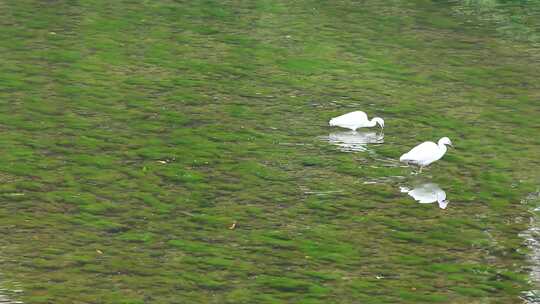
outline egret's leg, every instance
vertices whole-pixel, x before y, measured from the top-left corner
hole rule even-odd
[[[421,173],[423,168],[421,165],[420,168],[419,173]]]

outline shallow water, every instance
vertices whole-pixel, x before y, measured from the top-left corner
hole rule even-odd
[[[20,293],[9,294],[10,299],[31,303],[520,303],[526,298],[535,302],[534,249],[525,238],[537,200],[523,200],[540,185],[539,97],[538,1],[290,1],[98,1],[0,1],[0,229],[1,285],[20,284]],[[339,130],[326,126],[330,118],[356,109],[385,118],[384,143],[348,142],[350,137],[328,141]],[[424,140],[436,141],[447,135],[457,147],[418,175],[397,161],[400,155]],[[436,184],[451,201],[446,209],[419,203],[399,189],[426,183]]]

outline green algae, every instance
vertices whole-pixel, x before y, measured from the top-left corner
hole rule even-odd
[[[527,207],[519,201],[538,186],[539,139],[531,135],[538,130],[538,56],[532,51],[530,26],[525,29],[528,39],[511,39],[484,17],[485,27],[470,27],[468,5],[424,1],[368,2],[272,1],[210,1],[111,2],[97,1],[0,1],[0,80],[1,200],[3,279],[21,282],[20,300],[30,303],[341,303],[518,302],[520,293],[530,289],[522,266],[527,263],[518,234],[526,228]],[[398,191],[401,183],[415,183],[409,169],[380,159],[396,159],[414,143],[449,135],[457,147],[424,172],[425,178],[441,185],[451,202],[447,210],[417,204]],[[332,131],[325,125],[330,117],[358,108],[386,119],[385,144],[371,147],[369,153],[344,153],[319,138]],[[530,25],[523,18],[516,23]]]

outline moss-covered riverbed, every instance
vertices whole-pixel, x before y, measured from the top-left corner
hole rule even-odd
[[[479,1],[485,8],[468,1],[268,1],[172,1],[74,1],[0,0],[0,285],[22,290],[9,297],[28,303],[521,303],[520,296],[531,289],[528,252],[520,233],[527,229],[535,200],[523,200],[540,186],[540,51],[537,46],[538,1]],[[329,118],[358,108],[386,119],[384,142],[368,146],[368,150],[346,153],[323,138],[336,131],[326,126]],[[394,161],[414,144],[448,135],[457,147],[418,176]],[[434,182],[445,191],[450,204],[443,211],[434,204],[418,204],[399,188]]]

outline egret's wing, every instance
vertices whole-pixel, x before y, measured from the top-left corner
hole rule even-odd
[[[348,125],[356,123],[360,121],[367,121],[368,119],[366,114],[362,111],[354,111],[331,119],[329,123],[331,126]]]
[[[438,152],[438,147],[436,143],[430,142],[425,142],[418,145],[400,157],[400,161],[420,161],[427,160],[432,158],[434,154]]]

